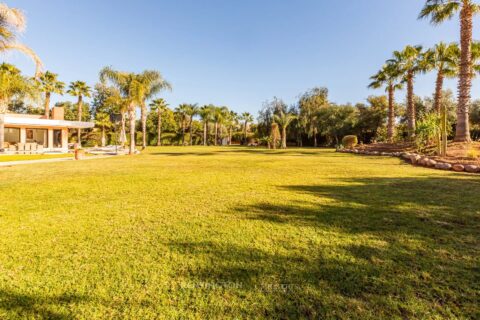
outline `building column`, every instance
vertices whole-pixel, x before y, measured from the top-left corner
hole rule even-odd
[[[68,128],[64,128],[63,130],[62,128],[62,135],[61,139],[62,143],[62,150],[63,148],[66,152],[68,149]]]
[[[22,127],[21,129],[20,127],[20,143],[21,143],[25,144],[26,142],[26,128]]]
[[[48,143],[47,145],[50,150],[52,150],[54,148],[53,143],[53,129],[48,129]]]

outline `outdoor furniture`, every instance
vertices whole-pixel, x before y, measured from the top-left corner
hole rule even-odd
[[[19,152],[23,152],[25,149],[25,143],[17,143],[17,151]]]

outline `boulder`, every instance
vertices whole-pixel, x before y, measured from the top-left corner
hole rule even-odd
[[[430,160],[426,157],[422,157],[418,160],[418,164],[424,166],[428,165],[427,164],[427,161]]]
[[[453,170],[457,172],[463,172],[465,170],[464,165],[460,164],[454,164],[452,167]]]
[[[411,154],[409,153],[403,153],[402,152],[401,157],[406,160],[410,160],[410,158]]]
[[[410,159],[411,163],[415,165],[415,164],[419,164],[418,163],[421,158],[421,156],[414,154],[410,156]]]
[[[435,166],[437,163],[438,162],[432,159],[429,159],[427,162],[427,166],[430,167],[435,167]]]
[[[465,171],[471,173],[476,173],[480,172],[480,167],[479,167],[475,165],[465,165]]]
[[[452,165],[448,163],[444,163],[440,162],[438,163],[436,163],[435,168],[443,170],[450,170],[452,167]]]

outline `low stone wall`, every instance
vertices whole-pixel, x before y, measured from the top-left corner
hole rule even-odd
[[[480,167],[475,165],[453,164],[437,161],[426,156],[414,153],[406,152],[386,152],[370,151],[354,149],[340,149],[336,152],[359,154],[364,155],[397,157],[402,159],[414,165],[426,167],[434,169],[444,170],[448,170],[457,172],[480,173]]]

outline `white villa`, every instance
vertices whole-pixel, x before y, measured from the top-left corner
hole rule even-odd
[[[54,152],[68,152],[68,129],[85,129],[94,127],[94,123],[90,122],[74,121],[68,121],[64,120],[64,108],[55,106],[52,110],[52,117],[49,119],[42,115],[35,115],[8,113],[4,114],[4,141],[3,145],[4,149],[7,153],[31,153]]]

